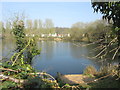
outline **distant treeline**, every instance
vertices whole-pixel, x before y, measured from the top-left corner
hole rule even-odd
[[[88,23],[78,22],[72,25],[71,28],[63,27],[54,27],[54,24],[51,19],[46,19],[44,23],[43,21],[39,19],[34,19],[36,20],[26,20],[24,24],[25,28],[24,32],[27,34],[34,34],[36,36],[40,37],[41,34],[51,34],[49,33],[54,34],[54,33],[59,34],[70,34],[70,37],[66,37],[66,39],[74,41],[84,41],[91,42],[99,40],[104,40],[107,44],[108,39],[113,33],[111,32],[112,26],[112,24],[108,24],[108,22],[104,20],[97,20],[93,22]],[[10,22],[8,21],[4,23],[2,22],[0,22],[1,29],[3,37],[12,37],[13,33],[12,35],[12,27]]]

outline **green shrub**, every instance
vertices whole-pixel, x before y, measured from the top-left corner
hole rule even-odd
[[[17,86],[17,84],[11,81],[5,81],[1,83],[0,90],[2,90],[7,89],[5,90],[12,88],[16,88]]]

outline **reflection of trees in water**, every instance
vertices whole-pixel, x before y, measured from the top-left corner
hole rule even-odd
[[[70,51],[71,49],[70,53],[71,51],[71,56],[77,59],[82,58],[82,57],[87,55],[88,53],[88,51],[86,47],[79,46],[79,47],[72,43],[70,45]],[[78,45],[78,44],[77,43],[77,45]]]
[[[42,51],[45,56],[46,59],[49,60],[53,58],[54,45],[54,42],[52,41],[43,41],[45,42],[41,42],[42,47]]]
[[[97,46],[95,45],[89,45],[87,46],[86,47],[88,51],[87,54],[88,57],[93,57],[98,53],[93,49]]]
[[[95,47],[93,46],[80,46],[79,44],[78,42],[77,45],[79,45],[79,46],[77,46],[72,43],[70,44],[70,48],[71,52],[70,50],[71,54],[72,57],[77,59],[78,60],[85,59],[85,62],[82,63],[85,64],[87,60],[87,64],[89,60],[90,61],[92,65],[98,68],[100,67],[101,63],[98,62],[93,59],[86,58],[88,57],[92,56],[91,57],[95,55],[95,52],[90,51]],[[84,65],[86,66],[89,64]],[[92,52],[92,53],[91,54],[91,52]]]
[[[15,40],[14,39],[6,40],[8,39],[3,39],[2,42],[2,47],[1,46],[0,48],[2,48],[2,55],[4,58],[6,55],[6,58],[8,54],[8,59],[12,54],[12,53],[15,49],[16,45],[15,44]],[[10,55],[9,56],[9,54],[10,54]]]

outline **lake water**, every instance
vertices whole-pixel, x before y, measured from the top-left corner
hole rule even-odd
[[[100,64],[99,60],[90,59],[86,58],[90,56],[95,56],[96,54],[96,53],[91,50],[95,48],[95,46],[93,45],[85,47],[79,45],[85,43],[75,43],[75,44],[71,42],[67,42],[59,41],[60,42],[54,41],[38,41],[37,44],[38,48],[41,49],[41,54],[34,57],[32,61],[32,66],[37,70],[44,71],[54,76],[55,76],[57,72],[60,72],[62,74],[79,74],[83,73],[83,71],[88,65],[92,65],[97,69],[99,69],[101,65],[101,62]],[[15,52],[11,52],[15,50],[15,41],[13,40],[4,40],[2,44],[2,56],[5,57],[10,58],[10,56]],[[90,52],[92,51],[92,53]]]

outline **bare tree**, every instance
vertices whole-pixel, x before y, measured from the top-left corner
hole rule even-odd
[[[33,26],[34,30],[37,30],[38,28],[38,20],[36,18],[34,21],[34,25]]]
[[[30,30],[34,27],[33,26],[32,20],[26,20],[26,25],[29,30]]]
[[[47,32],[45,33],[54,33],[55,32],[54,27],[54,25],[51,19],[46,19],[44,26]]]

